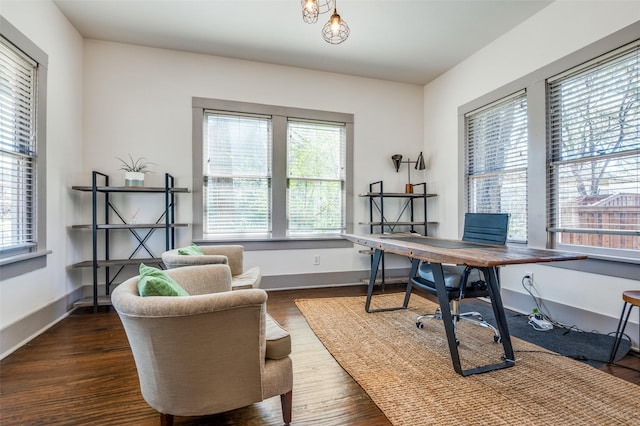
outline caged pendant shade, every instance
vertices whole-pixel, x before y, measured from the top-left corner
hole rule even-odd
[[[324,26],[322,30],[322,33],[325,40],[326,41],[331,44],[339,44],[345,41],[349,37],[350,30],[347,24],[340,16],[337,12],[335,7],[333,13],[329,20]]]
[[[304,22],[312,24],[317,22],[319,14],[323,14],[332,11],[334,8],[334,0],[301,0],[302,12]]]

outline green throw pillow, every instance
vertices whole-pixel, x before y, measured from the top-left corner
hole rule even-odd
[[[163,271],[157,268],[147,266],[141,263],[139,269],[140,275],[138,283],[138,291],[141,297],[152,296],[188,296],[189,294],[174,280]]]
[[[190,246],[178,249],[178,254],[181,255],[196,255],[196,256],[200,255],[204,255],[204,254],[196,245],[192,243]]]

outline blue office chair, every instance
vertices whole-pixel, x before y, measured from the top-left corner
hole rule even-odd
[[[463,320],[492,330],[494,334],[494,341],[497,343],[501,342],[500,334],[494,326],[483,320],[481,314],[477,312],[459,313],[459,302],[464,298],[489,297],[489,292],[482,272],[474,267],[464,266],[443,265],[445,284],[453,318],[454,328],[458,320]],[[463,241],[501,245],[505,244],[507,235],[509,214],[466,213],[465,218]],[[431,263],[422,262],[418,268],[417,275],[411,278],[412,285],[437,295]],[[419,315],[416,320],[417,328],[423,328],[423,320],[429,318],[442,319],[439,307],[434,314]]]

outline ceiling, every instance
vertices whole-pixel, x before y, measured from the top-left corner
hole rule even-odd
[[[352,30],[349,37],[343,44],[331,45],[324,41],[320,31],[330,14],[322,14],[316,24],[303,23],[299,0],[53,0],[84,38],[119,42],[228,57],[422,85],[426,84],[550,4],[551,0],[337,0],[338,12]]]

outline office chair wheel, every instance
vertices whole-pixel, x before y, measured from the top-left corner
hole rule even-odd
[[[422,329],[424,328],[424,324],[422,322],[418,321],[417,323],[416,321],[416,326],[418,329]]]
[[[501,343],[501,336],[498,336],[494,335],[493,338],[495,343]]]

